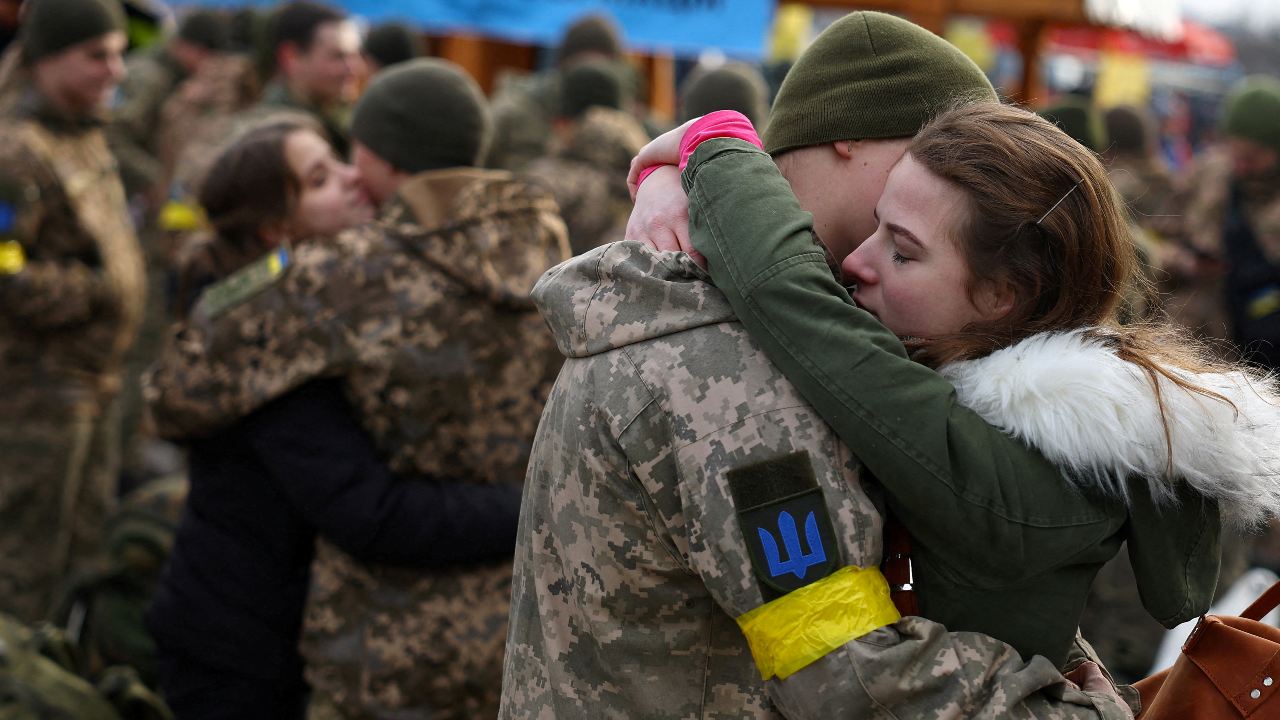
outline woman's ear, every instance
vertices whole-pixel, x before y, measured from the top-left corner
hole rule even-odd
[[[987,321],[993,321],[1001,319],[1012,310],[1016,302],[1016,292],[1013,284],[1006,280],[990,280],[982,283],[974,297],[975,306]]]

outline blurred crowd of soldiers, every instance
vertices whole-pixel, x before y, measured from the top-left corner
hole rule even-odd
[[[37,684],[59,666],[97,684],[97,691],[59,675],[68,717],[166,717],[169,712],[152,693],[158,680],[154,641],[142,623],[186,500],[184,455],[161,437],[188,443],[311,378],[345,377],[365,422],[396,472],[518,483],[558,357],[526,295],[541,272],[567,257],[623,237],[631,202],[625,179],[631,159],[660,128],[643,105],[640,79],[616,27],[607,18],[589,17],[569,27],[548,70],[503,81],[472,128],[460,102],[432,108],[385,88],[383,104],[401,97],[439,147],[478,147],[481,154],[436,165],[371,114],[353,139],[353,111],[371,77],[422,55],[421,35],[403,25],[378,26],[364,33],[339,9],[297,1],[267,13],[194,10],[183,14],[171,35],[126,53],[125,20],[115,0],[29,0],[19,22],[14,2],[3,0],[0,24],[18,29],[0,64],[0,445],[0,672]],[[476,166],[469,209],[447,211],[463,243],[402,272],[419,288],[433,288],[433,272],[453,277],[503,311],[474,315],[461,303],[454,312],[470,353],[516,359],[474,383],[465,411],[432,418],[438,437],[415,436],[414,412],[428,416],[453,401],[389,369],[361,371],[361,349],[335,350],[342,332],[250,327],[274,298],[239,307],[244,338],[288,337],[252,359],[222,348],[245,384],[281,388],[251,401],[191,370],[198,358],[231,340],[168,335],[203,289],[260,259],[209,252],[199,192],[221,149],[252,126],[291,117],[318,127],[341,159],[369,150],[408,177],[427,167]],[[1147,113],[1128,106],[1098,112],[1083,101],[1064,101],[1043,112],[1105,158],[1161,295],[1132,299],[1133,316],[1159,312],[1271,369],[1280,365],[1280,82],[1252,77],[1231,98],[1217,143],[1205,150],[1189,172],[1175,176],[1158,159]],[[315,717],[375,717],[374,707],[409,712],[420,703],[460,708],[444,717],[493,714],[511,579],[509,562],[477,575],[433,575],[373,568],[321,544],[304,633]],[[1121,555],[1099,580],[1084,629],[1119,679],[1146,675],[1162,630],[1141,612]],[[770,89],[755,66],[730,63],[694,69],[681,88],[681,120],[719,109],[739,109],[761,128],[767,120]],[[421,234],[444,212],[397,186],[382,198],[367,177],[378,212],[374,234],[391,227]],[[379,304],[338,318],[364,341],[438,350],[440,342],[420,327],[370,330]],[[1280,553],[1243,538],[1227,562],[1224,583],[1251,566],[1280,571]],[[411,638],[442,616],[455,618],[449,643],[463,648],[442,661]],[[184,342],[189,367],[170,361],[151,373],[146,393],[157,416],[145,420],[143,376],[167,347]],[[325,259],[301,258],[296,283],[326,284]],[[455,302],[458,294],[445,286],[393,298],[419,304]],[[479,687],[461,693],[428,672],[442,662]],[[357,238],[342,249],[372,264]],[[355,281],[341,291],[375,299]]]

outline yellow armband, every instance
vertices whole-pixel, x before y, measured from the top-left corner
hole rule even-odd
[[[16,275],[24,269],[26,262],[25,252],[21,244],[15,240],[0,241],[0,275]]]
[[[890,597],[888,584],[878,568],[861,568],[846,566],[824,578],[793,591],[740,616],[737,621],[746,637],[756,664],[764,681],[774,676],[784,679],[852,640],[896,621],[900,616]]]

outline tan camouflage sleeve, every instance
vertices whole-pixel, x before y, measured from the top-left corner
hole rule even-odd
[[[365,293],[368,288],[341,253],[328,246],[310,245],[295,251],[289,260],[272,265],[269,255],[206,290],[187,321],[176,326],[163,354],[144,376],[144,398],[159,436],[177,440],[206,436],[313,379],[341,374],[357,358],[361,345],[357,316],[364,312],[395,318]]]
[[[1026,662],[1009,645],[988,636],[969,632],[948,632],[943,626],[923,618],[907,617],[855,640],[785,680],[769,681],[771,695],[787,717],[865,718],[869,719],[937,717],[984,719],[1035,718],[1047,720],[1122,720],[1134,717],[1130,709],[1113,693],[1084,692],[1069,683],[1045,657],[1037,656]]]
[[[94,316],[111,294],[103,269],[87,265],[70,250],[74,243],[63,243],[58,236],[60,227],[68,227],[76,221],[69,208],[54,199],[62,196],[52,171],[10,137],[8,141],[0,140],[0,301],[8,315],[27,327],[36,330],[50,330],[84,322]]]
[[[739,621],[800,591],[824,585],[842,566],[877,567],[881,551],[879,513],[857,479],[857,461],[815,426],[810,410],[782,409],[753,417],[727,431],[711,435],[678,451],[681,494],[690,529],[690,563],[721,607]],[[1128,708],[1111,696],[1086,694],[1072,687],[1048,660],[1038,656],[1026,662],[1008,644],[978,633],[952,632],[926,619],[908,616],[849,640],[784,678],[774,677],[765,683],[770,696],[789,718],[917,718],[921,717],[1093,719],[1132,718]],[[810,617],[789,617],[800,635],[825,623],[824,613],[815,609]],[[841,616],[865,615],[867,609],[854,603],[833,608]],[[763,676],[770,673],[752,641],[752,650]]]

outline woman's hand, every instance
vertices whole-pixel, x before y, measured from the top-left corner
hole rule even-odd
[[[700,266],[706,268],[706,259],[694,250],[689,237],[688,199],[681,184],[680,171],[675,165],[666,165],[655,170],[640,187],[635,197],[635,205],[628,221],[625,239],[640,241],[659,251],[680,251],[688,253]]]
[[[686,130],[700,118],[695,118],[682,125],[661,135],[644,146],[636,157],[632,160],[627,180],[633,201],[637,200],[638,190],[638,179],[641,172],[649,167],[657,165],[668,165],[677,166],[680,161],[680,146]]]

